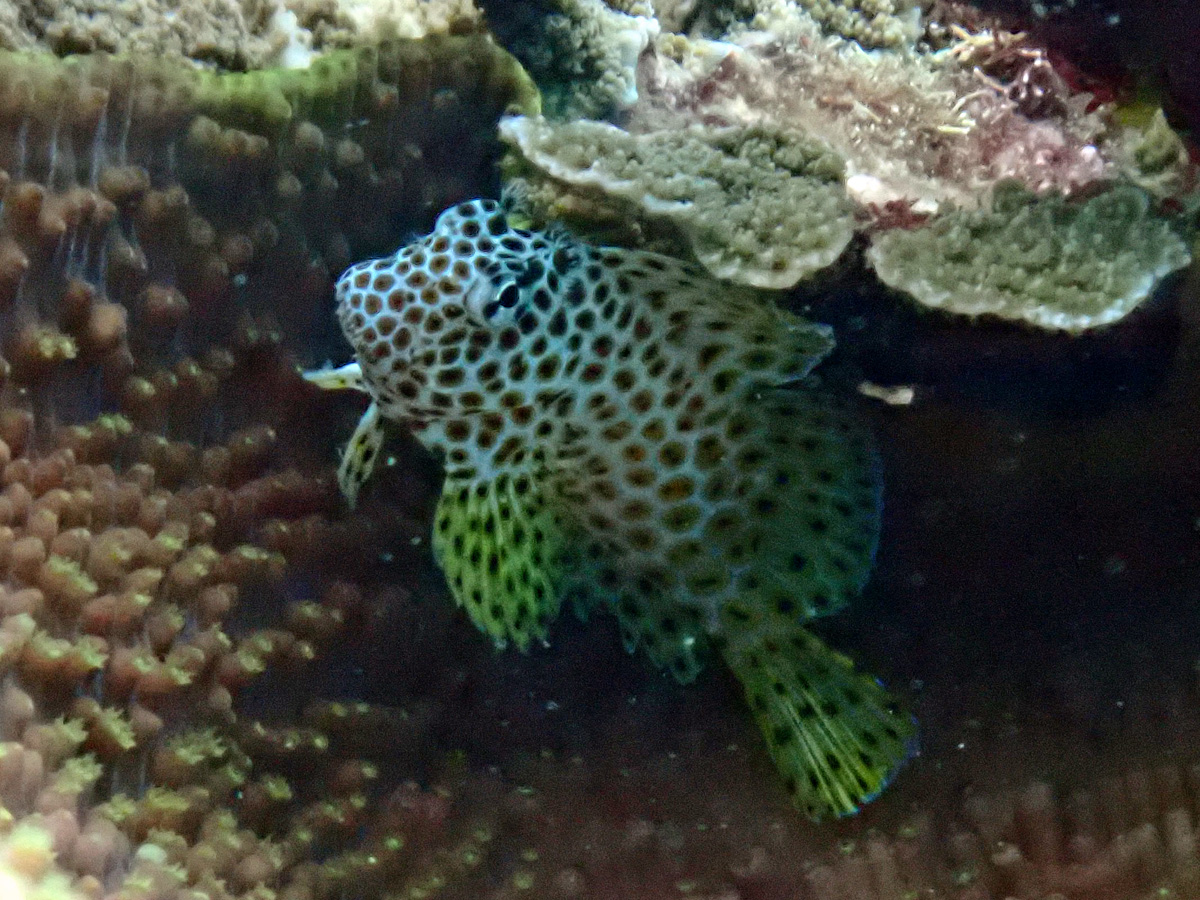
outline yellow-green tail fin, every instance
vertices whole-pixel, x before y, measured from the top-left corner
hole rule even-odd
[[[500,473],[489,480],[457,478],[451,473],[447,476],[435,518],[433,548],[457,602],[465,608],[472,621],[501,647],[511,640],[524,652],[533,639],[544,640],[549,626],[559,611],[565,541],[558,518],[548,505],[539,480],[525,473]]]
[[[895,702],[875,678],[855,671],[852,662],[798,627],[784,640],[765,639],[757,643],[733,640],[722,647],[725,660],[743,684],[749,704],[795,804],[812,819],[851,815],[881,792],[916,748],[916,725],[910,715],[898,709]]]

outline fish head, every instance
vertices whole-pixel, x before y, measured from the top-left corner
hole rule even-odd
[[[564,334],[555,322],[555,309],[562,301],[560,275],[576,265],[577,252],[570,240],[511,227],[497,202],[477,199],[451,208],[440,214],[432,231],[386,258],[357,264],[340,276],[336,291],[340,323],[362,366],[364,378],[375,397],[401,417],[408,413],[428,418],[438,411],[459,413],[492,408],[499,402],[488,385],[511,387],[528,379],[529,368],[513,361],[543,356]]]

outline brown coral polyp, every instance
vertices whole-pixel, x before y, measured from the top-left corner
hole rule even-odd
[[[296,680],[349,629],[367,622],[362,591],[331,576],[326,561],[350,547],[400,543],[359,518],[343,521],[323,439],[314,431],[297,440],[292,425],[306,399],[293,354],[324,353],[309,340],[315,323],[326,321],[332,278],[346,262],[392,240],[396,228],[481,189],[497,153],[490,129],[505,106],[530,102],[531,91],[504,54],[479,36],[393,44],[338,54],[307,72],[221,76],[158,59],[0,57],[0,577],[0,803],[19,828],[0,838],[0,866],[71,895],[135,898],[324,897],[353,885],[386,855],[386,828],[376,827],[367,853],[356,835],[378,816],[367,797],[379,777],[374,763],[331,754],[329,738],[311,724],[260,721],[244,711],[242,697],[265,676]]]

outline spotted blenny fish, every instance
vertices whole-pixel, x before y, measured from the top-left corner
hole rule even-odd
[[[564,233],[513,228],[498,202],[477,199],[442,212],[432,232],[385,258],[353,265],[336,283],[337,314],[357,361],[305,376],[322,388],[363,390],[371,400],[342,457],[338,482],[352,504],[381,457],[384,419],[399,422],[445,462],[445,482],[433,524],[433,548],[456,602],[498,645],[542,643],[566,595],[613,612],[628,650],[640,648],[683,683],[693,680],[707,658],[719,657],[737,677],[795,804],[813,818],[850,814],[879,793],[913,751],[915,725],[880,685],[804,627],[804,622],[839,611],[860,591],[872,566],[879,528],[880,484],[870,437],[814,384],[810,372],[834,347],[830,331],[783,311],[751,292],[719,284],[687,264],[659,254],[586,245]]]

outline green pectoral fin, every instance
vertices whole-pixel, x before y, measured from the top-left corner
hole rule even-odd
[[[338,484],[349,505],[354,508],[361,488],[370,477],[380,457],[384,436],[383,424],[378,405],[372,402],[363,415],[355,429],[343,454],[337,473]]]
[[[310,383],[322,389],[329,390],[356,390],[362,392],[367,392],[359,363],[353,362],[339,368],[314,370],[303,372],[303,378]]]
[[[798,628],[785,641],[763,640],[760,646],[738,643],[726,645],[723,652],[728,664],[742,682],[751,708],[795,804],[812,819],[850,815],[879,794],[916,749],[916,724],[909,714],[897,709],[894,700],[875,678],[855,671],[851,661]]]
[[[524,652],[533,639],[545,640],[549,624],[556,616],[560,607],[565,541],[560,521],[550,506],[538,480],[524,473],[502,473],[489,480],[459,478],[448,474],[435,518],[433,548],[457,602],[465,608],[472,621],[500,646],[512,641]]]

